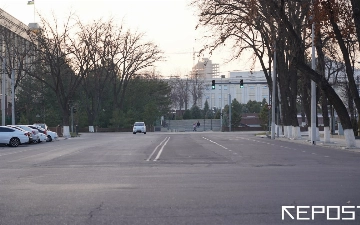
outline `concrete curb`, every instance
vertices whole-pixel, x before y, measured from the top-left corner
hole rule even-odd
[[[339,139],[335,141],[333,140],[331,142],[327,143],[325,143],[321,141],[317,141],[317,146],[325,147],[328,148],[332,148],[341,150],[345,150],[353,152],[360,153],[360,147],[357,147],[347,148],[344,143],[340,143],[346,141],[343,139]],[[275,140],[291,142],[301,144],[308,145],[312,145],[309,140],[305,139],[295,139],[297,140],[285,138],[276,138]],[[358,142],[357,145],[360,146],[360,142]],[[333,139],[335,138],[331,138]]]

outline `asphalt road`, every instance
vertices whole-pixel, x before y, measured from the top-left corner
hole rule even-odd
[[[260,138],[251,133],[230,133],[194,132],[192,133],[149,133],[145,134],[119,133],[97,133],[83,134],[79,137],[55,142],[21,146],[17,148],[0,147],[0,224],[34,224],[38,225],[63,224],[191,224],[255,224],[360,224],[360,154],[342,150]],[[315,213],[312,221],[312,206],[324,206],[324,212]],[[282,206],[290,206],[289,212],[291,216],[282,210]],[[327,221],[327,215],[330,219],[338,216],[341,220]],[[338,214],[335,206],[341,207]],[[311,220],[297,220],[307,217]],[[352,217],[356,220],[343,220]],[[343,206],[349,207],[341,211]]]

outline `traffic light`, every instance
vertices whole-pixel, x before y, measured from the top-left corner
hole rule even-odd
[[[243,88],[244,86],[243,80],[241,78],[240,83],[240,88]]]
[[[215,89],[215,80],[212,80],[212,89]]]

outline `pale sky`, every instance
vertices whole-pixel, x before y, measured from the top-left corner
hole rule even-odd
[[[190,0],[84,0],[35,0],[35,21],[39,22],[38,12],[44,17],[52,20],[52,14],[56,15],[59,21],[63,18],[67,18],[70,11],[73,12],[85,21],[90,21],[102,18],[106,19],[114,17],[119,25],[123,20],[127,28],[145,33],[146,41],[151,41],[158,45],[165,54],[166,62],[157,63],[155,70],[165,77],[179,73],[182,75],[188,74],[192,67],[200,58],[193,59],[193,50],[198,51],[202,44],[199,40],[203,37],[203,33],[195,29],[198,19],[195,13],[195,9],[189,6]],[[34,5],[27,5],[28,0],[0,0],[0,7],[15,18],[27,25],[34,22]],[[232,52],[225,48],[220,51],[215,52],[212,56],[204,54],[201,58],[210,58],[211,62],[220,64],[220,73],[226,75],[228,71],[235,70],[249,71],[250,67],[249,59],[244,57],[242,62],[238,61],[230,63],[226,63]]]

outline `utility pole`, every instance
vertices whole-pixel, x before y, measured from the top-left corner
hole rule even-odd
[[[314,81],[312,79],[311,84],[311,141],[312,145],[316,145],[316,85]],[[311,66],[314,71],[315,69],[315,54],[314,35],[314,21],[312,24],[312,35],[311,33],[312,39],[312,59]]]
[[[271,139],[275,139],[275,111],[276,97],[275,99],[276,91],[276,42],[274,42],[274,52],[273,69],[273,75],[272,92],[272,106],[271,110],[272,110],[271,134]]]
[[[229,132],[231,132],[231,95],[229,92],[228,96],[229,100]]]
[[[6,93],[5,88],[7,87],[5,86],[6,80],[6,75],[5,71],[6,67],[6,51],[5,53],[5,57],[3,59],[3,66],[2,83],[2,97],[1,101],[2,115],[2,126],[5,126],[5,114],[6,112],[5,107],[6,107],[5,103],[6,99],[5,101],[6,95],[5,97]]]
[[[223,103],[222,105],[223,99],[222,91],[223,89],[223,83],[221,86],[221,97],[220,99],[221,103],[221,107],[220,111],[221,109],[220,113],[221,111],[220,115],[220,119],[221,119],[220,123],[221,127],[221,131],[222,131],[223,123],[223,116],[222,109],[223,105],[222,107]],[[222,79],[225,78],[225,75],[221,75],[221,82],[222,84]]]
[[[14,69],[12,69],[11,78],[11,92],[12,108],[12,125],[15,125],[15,74]]]

